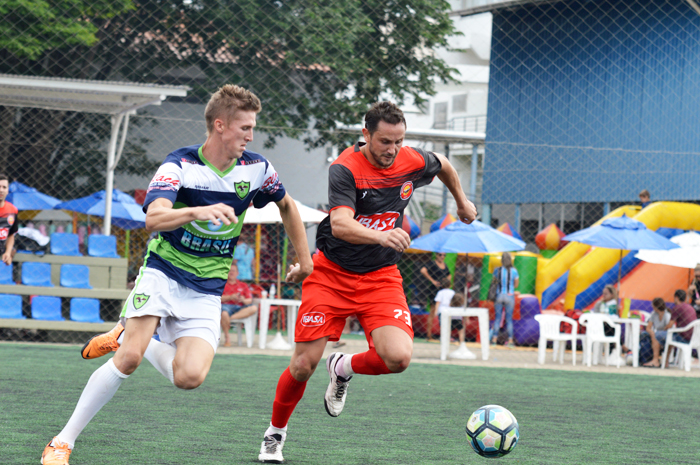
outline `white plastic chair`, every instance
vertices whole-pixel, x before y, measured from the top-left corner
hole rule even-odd
[[[595,357],[593,353],[594,344],[604,344],[604,349],[606,356],[606,364],[608,364],[610,354],[609,349],[609,344],[614,344],[615,350],[615,359],[617,367],[620,368],[621,350],[620,337],[621,329],[621,325],[614,323],[610,316],[596,313],[585,313],[579,319],[579,323],[587,328],[586,334],[584,340],[584,362],[590,367],[592,363],[597,365],[598,361],[599,350],[596,350]],[[604,323],[610,325],[615,331],[613,336],[605,336]]]
[[[697,350],[700,355],[700,320],[695,320],[695,321],[683,328],[672,328],[667,331],[666,341],[661,368],[664,369],[667,356],[671,347],[681,351],[679,368],[683,368],[689,372],[691,365],[691,357],[693,349]],[[672,340],[672,335],[675,333],[681,333],[693,328],[693,333],[689,342],[685,343],[677,342]]]
[[[236,327],[238,339],[238,345],[241,346],[242,344],[242,330],[245,329],[246,340],[246,344],[248,348],[252,348],[254,340],[255,332],[257,326],[258,310],[252,315],[242,319],[231,320],[231,326],[235,325]]]
[[[562,315],[541,314],[534,316],[540,326],[540,333],[538,347],[538,364],[544,364],[545,360],[547,341],[553,341],[553,361],[557,361],[557,352],[560,352],[560,363],[563,364],[566,341],[571,342],[572,350],[573,365],[576,365],[576,348],[578,339],[583,339],[585,335],[578,335],[578,322],[571,318]],[[572,329],[570,334],[561,332],[561,323],[567,323],[571,325]]]

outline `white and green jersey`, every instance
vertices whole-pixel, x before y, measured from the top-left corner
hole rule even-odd
[[[202,156],[201,144],[178,149],[167,156],[150,183],[144,204],[144,212],[156,198],[165,198],[173,202],[174,208],[206,206],[222,202],[234,208],[239,221],[235,224],[215,226],[211,221],[193,221],[173,231],[160,232],[157,238],[150,242],[143,266],[160,270],[170,278],[193,290],[206,294],[221,295],[232,262],[234,249],[240,235],[246,210],[251,203],[258,209],[273,201],[280,201],[285,195],[285,190],[271,164],[263,156],[246,150],[236,164],[222,173]]]

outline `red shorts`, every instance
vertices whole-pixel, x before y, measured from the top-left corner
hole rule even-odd
[[[362,274],[348,271],[328,259],[320,252],[314,256],[314,269],[311,275],[304,280],[302,287],[302,300],[295,328],[295,342],[313,341],[328,336],[331,341],[339,341],[347,317],[355,315],[362,326],[370,346],[373,346],[370,335],[374,329],[384,326],[395,326],[401,328],[413,338],[410,312],[408,308],[400,274],[395,264],[372,272]]]

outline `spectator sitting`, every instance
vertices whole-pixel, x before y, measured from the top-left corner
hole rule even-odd
[[[224,335],[224,347],[231,347],[229,332],[231,321],[245,318],[254,314],[257,310],[257,306],[252,304],[253,299],[251,290],[247,284],[238,280],[238,267],[235,261],[233,262],[229,271],[226,284],[221,298],[222,304],[221,325]]]
[[[671,319],[671,314],[668,310],[664,301],[662,298],[656,297],[652,302],[653,312],[647,324],[646,329],[640,336],[640,358],[645,367],[660,367],[660,362],[659,356],[661,349],[665,344],[667,332]]]
[[[639,194],[639,199],[641,203],[641,207],[644,208],[650,204],[651,202],[650,197],[650,193],[647,189],[643,189]]]
[[[691,306],[693,306],[696,312],[696,317],[700,318],[700,264],[694,268],[694,278],[691,284],[688,289],[689,302]]]
[[[674,305],[672,309],[670,309],[671,316],[671,320],[668,325],[667,329],[673,326],[678,328],[682,328],[688,325],[697,319],[694,308],[686,302],[687,293],[683,290],[679,289],[674,292]],[[692,335],[692,329],[691,329],[681,333],[673,333],[673,339],[675,342],[688,343]],[[667,363],[669,354],[665,354]]]

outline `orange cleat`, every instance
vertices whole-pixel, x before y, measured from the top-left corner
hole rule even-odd
[[[84,359],[93,359],[98,358],[118,349],[119,347],[117,340],[124,330],[124,328],[119,321],[114,328],[108,332],[94,336],[89,340],[86,343],[81,350],[81,354]]]
[[[46,465],[69,465],[69,457],[72,451],[67,443],[63,443],[55,436],[52,441],[45,447],[41,460],[41,464]]]

